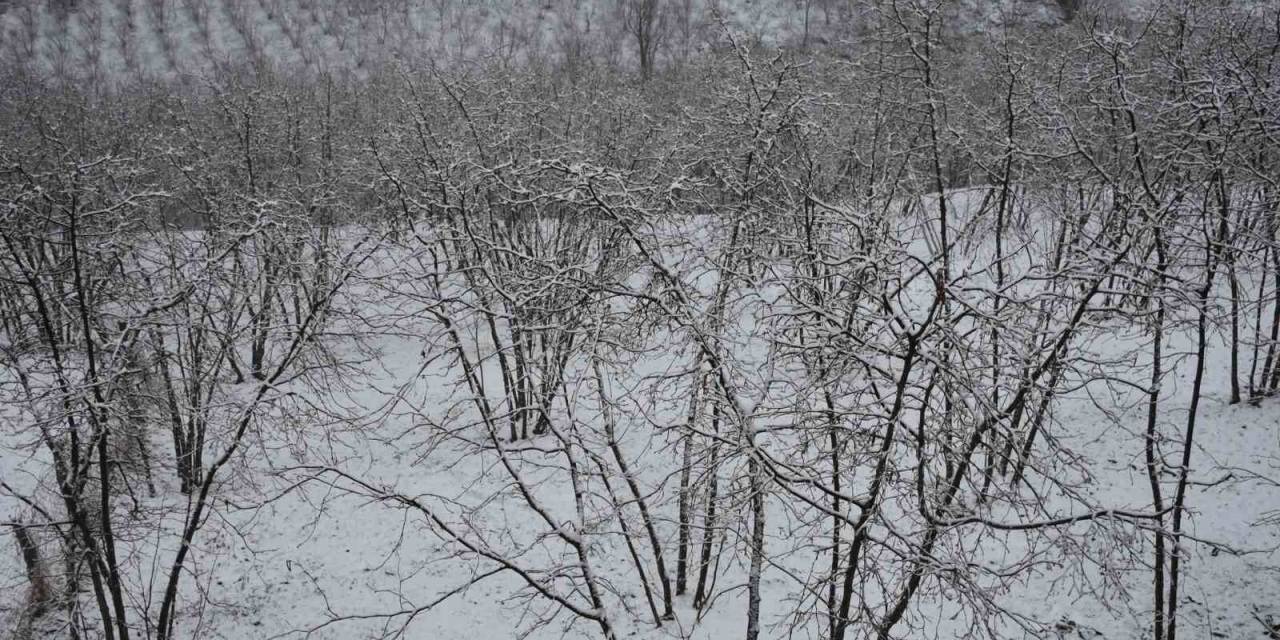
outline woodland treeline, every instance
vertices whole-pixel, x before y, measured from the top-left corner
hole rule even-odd
[[[747,639],[801,629],[820,638],[905,638],[928,632],[927,601],[981,637],[1044,629],[1045,622],[1007,605],[1009,589],[1049,557],[1067,574],[1123,563],[1127,576],[1088,596],[1124,589],[1143,612],[1146,636],[1167,640],[1182,636],[1190,539],[1185,534],[1205,380],[1227,376],[1231,403],[1269,404],[1280,385],[1280,14],[1274,4],[1175,1],[1137,18],[1081,9],[1068,24],[961,33],[947,22],[948,3],[905,1],[861,5],[857,37],[819,49],[783,52],[749,44],[726,26],[707,50],[676,69],[483,61],[391,63],[361,79],[257,66],[181,84],[135,81],[86,89],[9,67],[0,80],[0,387],[8,452],[48,467],[30,483],[1,477],[0,492],[22,507],[5,527],[18,543],[28,578],[15,637],[190,638],[193,613],[207,606],[191,556],[263,432],[360,419],[323,399],[360,382],[354,350],[374,355],[379,334],[422,331],[424,363],[446,368],[456,395],[442,414],[416,408],[431,442],[491,459],[532,524],[528,538],[489,536],[454,510],[332,464],[290,469],[298,485],[320,483],[408,510],[460,555],[518,579],[535,626],[566,620],[606,639],[671,621],[679,610],[741,605]],[[1125,424],[1142,461],[1143,504],[1101,504],[1080,489],[1098,462],[1059,439],[1058,398],[1092,385],[1118,385],[1141,397],[1141,424]],[[786,574],[785,627],[761,621],[763,574]],[[633,569],[629,585],[599,576],[602,548]],[[974,561],[1010,535],[1019,539],[991,564]],[[647,361],[669,363],[663,375],[633,379]],[[572,492],[569,513],[547,502],[554,491]],[[1168,379],[1182,367],[1191,382],[1174,394]]]

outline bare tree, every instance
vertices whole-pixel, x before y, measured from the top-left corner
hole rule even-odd
[[[664,0],[622,0],[619,9],[625,31],[634,41],[642,80],[647,80],[653,75],[659,50],[667,38],[669,10]]]

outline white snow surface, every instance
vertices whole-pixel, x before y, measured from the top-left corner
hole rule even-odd
[[[469,640],[525,637],[538,639],[598,637],[598,628],[533,595],[511,572],[488,575],[496,566],[446,541],[420,511],[343,492],[352,484],[314,467],[335,468],[374,487],[418,499],[445,521],[506,550],[518,550],[529,566],[547,566],[570,556],[552,557],[555,546],[532,544],[545,531],[518,497],[495,455],[439,439],[424,422],[464,414],[467,399],[446,359],[424,359],[441,348],[437,329],[391,318],[413,311],[411,303],[384,296],[365,313],[384,322],[370,352],[336,341],[335,351],[363,364],[364,376],[335,381],[325,405],[336,416],[362,416],[356,423],[325,419],[320,412],[302,412],[276,426],[265,420],[217,488],[217,507],[195,542],[191,578],[183,583],[189,602],[204,592],[209,606],[183,611],[180,636],[207,639],[400,637]],[[1258,617],[1280,614],[1280,399],[1269,399],[1256,406],[1227,404],[1225,338],[1214,335],[1193,455],[1187,532],[1193,537],[1185,563],[1182,632],[1188,638],[1262,638]],[[1000,629],[1007,637],[1131,638],[1150,632],[1150,536],[1133,534],[1126,547],[1097,548],[1105,538],[1092,535],[1106,523],[1082,523],[1057,529],[1058,549],[994,596],[1000,604],[1047,626]],[[1094,460],[1083,489],[1096,504],[1142,512],[1150,503],[1139,434],[1145,426],[1145,397],[1129,387],[1093,385],[1068,391],[1060,400],[1050,434],[1071,449]],[[607,614],[623,638],[730,638],[743,634],[746,566],[728,565],[716,588],[724,592],[699,621],[688,596],[677,598],[676,620],[657,628],[651,623],[625,547],[617,536],[592,536],[591,567],[611,590]],[[781,563],[765,567],[763,613],[766,637],[818,638],[822,621],[789,618],[798,585],[790,575],[820,570],[826,556],[791,551],[822,541],[796,539],[781,498],[770,497],[767,551]],[[664,504],[656,515],[670,568],[674,566],[676,472],[679,460],[674,432],[653,437],[654,425],[625,420],[620,426],[623,448],[645,488]],[[531,488],[556,518],[575,523],[573,495],[558,456],[541,450],[549,435],[510,445]],[[6,426],[1,431],[0,477],[20,491],[33,490],[46,459],[28,436]],[[944,595],[922,596],[910,609],[928,637],[961,637],[973,623]],[[26,582],[13,536],[0,536],[0,631],[13,620]],[[655,377],[687,366],[688,354],[675,345],[661,356],[632,363],[629,371],[616,371],[619,388],[653,385]],[[134,584],[148,581],[154,557],[161,568],[174,549],[170,534],[127,542]],[[1178,434],[1191,391],[1191,358],[1183,358],[1164,389],[1166,429]],[[988,533],[973,554],[973,570],[998,567],[1028,544],[1024,533]],[[1128,352],[1143,336],[1098,333],[1086,339],[1099,354]],[[159,497],[139,499],[147,506],[183,504],[169,471],[158,469]],[[687,408],[661,401],[643,408],[654,424],[676,424]],[[19,518],[23,506],[0,492],[0,521]],[[1179,333],[1170,339],[1169,354],[1189,353],[1193,336]],[[585,399],[574,409],[588,422],[599,422],[599,406]],[[355,296],[377,298],[386,294],[362,283]],[[164,434],[157,433],[154,448],[164,452]],[[723,563],[746,563],[725,552]],[[745,536],[746,521],[731,525]],[[9,425],[22,418],[3,414]]]

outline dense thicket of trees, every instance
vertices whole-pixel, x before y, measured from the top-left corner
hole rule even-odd
[[[424,366],[442,366],[458,390],[448,408],[415,404],[411,385],[396,397],[433,442],[491,460],[538,532],[526,540],[490,536],[432,497],[384,486],[336,465],[293,469],[298,484],[323,483],[412,510],[462,554],[518,577],[537,602],[532,624],[575,617],[608,639],[637,624],[668,625],[682,597],[700,612],[743,588],[745,636],[783,635],[761,624],[762,575],[802,558],[815,569],[786,575],[790,625],[829,639],[920,637],[929,603],[982,636],[1044,624],[1008,606],[1006,590],[1048,558],[1070,574],[1117,562],[1151,577],[1140,601],[1150,637],[1173,640],[1182,629],[1189,498],[1204,377],[1230,375],[1232,402],[1263,403],[1280,389],[1280,72],[1280,15],[1274,6],[1175,1],[1137,19],[1076,7],[1070,24],[961,33],[946,2],[871,2],[856,8],[857,36],[818,50],[770,52],[723,24],[710,50],[665,67],[643,52],[680,25],[673,3],[644,1],[624,8],[643,72],[603,65],[482,63],[388,65],[360,79],[256,68],[179,85],[140,83],[80,90],[10,67],[0,82],[0,404],[50,468],[36,490],[0,487],[25,506],[12,528],[29,572],[31,604],[23,629],[79,637],[186,637],[182,622],[202,606],[189,554],[256,432],[322,422],[324,400],[352,364],[335,348],[389,331],[422,332]],[[1096,462],[1072,449],[1054,412],[1062,393],[1108,383],[1138,390],[1146,407],[1142,428],[1125,425],[1144,460],[1149,505],[1099,503],[1081,489]],[[600,577],[601,549],[632,565],[633,585]],[[1187,356],[1191,391],[1175,396],[1165,381]],[[1229,372],[1207,372],[1208,350],[1221,342],[1229,352]],[[1100,345],[1106,335],[1131,336],[1121,354]],[[1138,560],[1088,538],[1140,549]],[[628,609],[627,592],[643,594],[644,611]],[[1190,354],[1170,353],[1173,339],[1190,340]],[[549,495],[572,492],[571,511]],[[466,517],[484,517],[485,498]]]

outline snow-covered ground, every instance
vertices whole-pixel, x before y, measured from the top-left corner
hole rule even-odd
[[[534,568],[576,563],[562,545],[553,544],[474,425],[468,441],[441,437],[440,425],[464,419],[470,409],[452,360],[443,357],[440,327],[422,319],[413,300],[396,298],[397,287],[415,287],[408,277],[361,281],[349,301],[361,309],[362,344],[335,338],[330,347],[360,369],[329,386],[331,394],[262,422],[217,493],[217,507],[196,541],[187,601],[207,603],[183,611],[182,638],[596,638],[599,629],[535,595],[513,574],[447,540],[438,525],[402,501],[369,498],[369,494],[395,494],[420,500],[448,524]],[[1224,337],[1213,335],[1192,465],[1181,626],[1184,637],[1263,638],[1262,620],[1280,611],[1280,400],[1228,405]],[[988,531],[974,538],[967,569],[983,576],[994,606],[1025,616],[1025,629],[960,606],[947,591],[924,591],[909,610],[915,626],[901,637],[959,637],[988,622],[1007,637],[1132,638],[1150,632],[1151,539],[1131,523],[1096,520],[1055,528],[1049,535]],[[1045,435],[1089,464],[1063,463],[1064,474],[1080,468],[1078,503],[1135,511],[1148,510],[1150,498],[1143,458],[1146,397],[1130,385],[1095,382],[1063,393]],[[670,568],[674,566],[678,432],[658,428],[682,421],[689,390],[661,386],[689,360],[680,340],[658,332],[642,360],[613,366],[610,391],[632,404],[619,425],[623,452],[649,497]],[[730,550],[748,530],[744,508],[729,511],[729,547],[719,548],[718,596],[700,619],[688,596],[677,597],[676,620],[653,626],[623,538],[606,532],[591,536],[590,562],[599,582],[608,586],[608,613],[620,638],[727,638],[743,633],[745,557]],[[769,499],[762,614],[766,637],[817,638],[825,631],[821,617],[793,618],[804,577],[822,568],[821,540],[795,525],[784,498],[777,491]],[[540,503],[559,520],[578,523],[572,486],[549,435],[509,445],[509,456]],[[47,459],[30,435],[9,426],[0,431],[0,477],[20,492],[35,491]],[[1165,351],[1179,364],[1164,385],[1162,431],[1176,439],[1188,406],[1192,372],[1193,335],[1179,331]],[[26,585],[15,541],[6,535],[0,547],[0,631],[17,618]],[[125,541],[135,586],[152,580],[153,556],[162,564],[174,548],[172,534]],[[598,426],[603,419],[590,374],[570,378],[568,423]],[[1142,350],[1144,335],[1101,327],[1080,339],[1102,360]],[[161,455],[157,458],[158,498],[137,497],[136,515],[181,513],[183,500]],[[18,517],[23,505],[0,493],[0,521]],[[1012,579],[998,576],[1010,558],[1032,558]],[[393,271],[403,255],[388,250],[374,272]],[[488,344],[479,327],[466,327],[480,351]],[[745,338],[740,360],[760,359]],[[743,335],[750,335],[750,314],[737,318]],[[548,583],[566,591],[565,577],[547,577]],[[157,432],[153,446],[163,452],[165,435]],[[6,425],[18,425],[21,416],[5,414]],[[1142,365],[1125,373],[1141,382]],[[165,520],[158,529],[172,531],[179,523]]]

